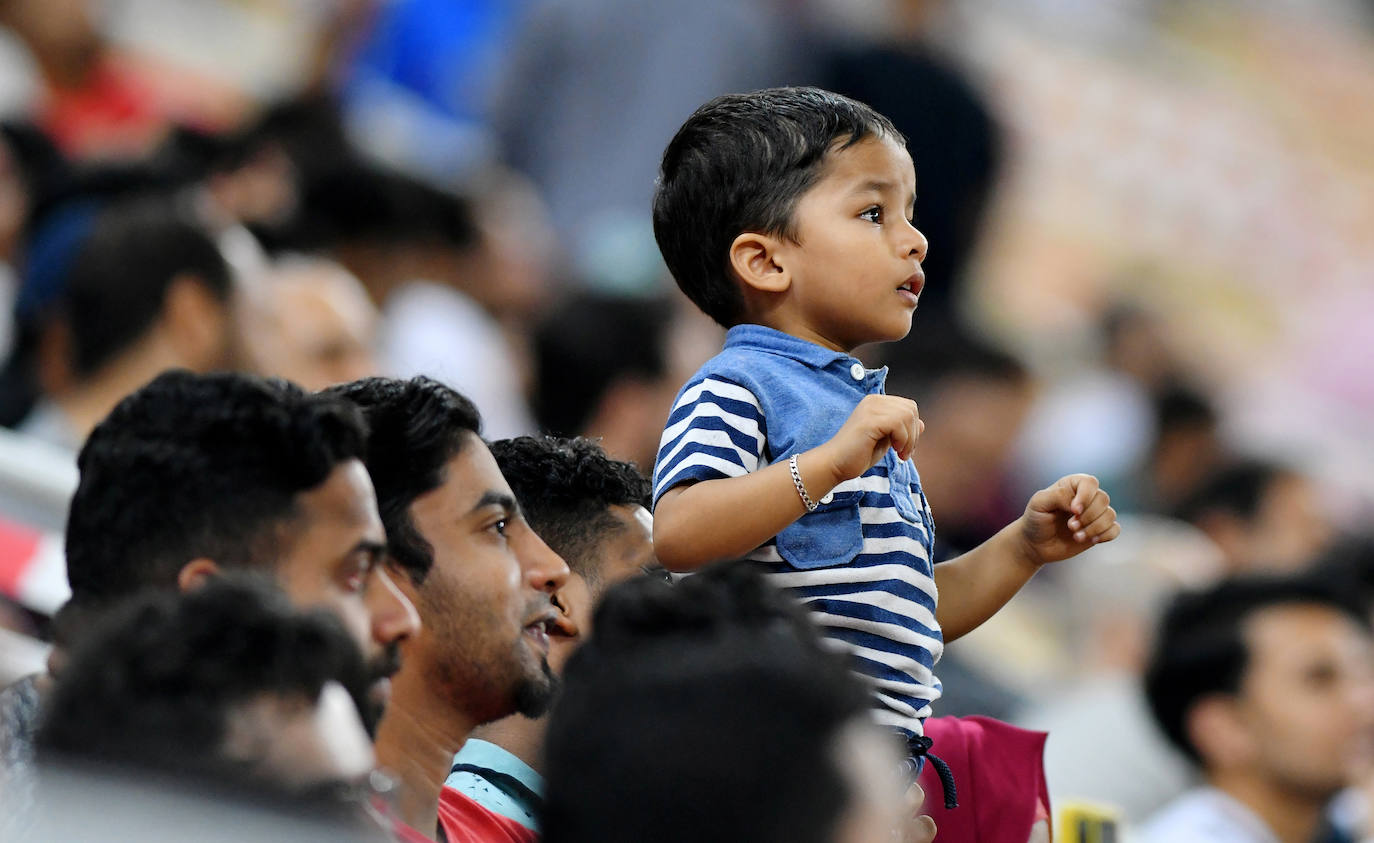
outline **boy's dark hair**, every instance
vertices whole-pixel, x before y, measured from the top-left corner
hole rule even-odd
[[[549,727],[546,746],[548,781],[544,839],[552,843],[727,840],[808,843],[832,840],[836,822],[853,797],[833,756],[836,735],[845,725],[865,717],[867,697],[838,655],[825,649],[803,611],[747,564],[714,567],[672,586],[658,579],[638,578],[610,587],[595,615],[594,635],[571,657]]]
[[[320,485],[340,462],[363,458],[366,430],[358,409],[336,398],[309,394],[287,381],[230,373],[202,374],[171,370],[122,400],[93,431],[79,454],[80,481],[71,503],[66,532],[67,574],[75,600],[102,602],[131,594],[143,588],[174,586],[179,569],[194,558],[206,557],[225,567],[265,567],[274,564],[289,537],[281,528],[297,515],[297,496]]]
[[[237,706],[265,693],[316,701],[327,681],[336,680],[356,695],[363,684],[362,656],[336,617],[324,610],[298,611],[265,579],[221,577],[187,593],[158,589],[142,593],[103,614],[75,647],[46,705],[37,743],[40,754],[73,760],[102,762],[232,782],[246,773],[222,755],[229,713]]]
[[[582,292],[555,308],[536,330],[534,339],[537,385],[532,407],[541,431],[568,437],[582,432],[609,388],[618,382],[634,378],[651,381],[663,378],[669,368],[666,348],[672,315],[671,304],[664,299]]]
[[[160,314],[171,282],[181,274],[196,280],[220,301],[228,301],[232,285],[229,267],[211,236],[168,198],[146,198],[117,203],[101,210],[90,233],[72,259],[60,307],[70,329],[71,346],[70,362],[77,377],[89,376],[141,338]]]
[[[1247,621],[1259,612],[1275,607],[1295,605],[1320,605],[1344,614],[1368,630],[1368,618],[1358,600],[1328,583],[1309,576],[1264,576],[1233,577],[1209,588],[1177,595],[1162,616],[1144,675],[1144,694],[1156,721],[1169,740],[1196,763],[1204,761],[1188,735],[1186,720],[1196,702],[1212,694],[1234,694],[1239,690],[1248,668],[1250,656],[1244,634]]]
[[[409,510],[415,499],[443,485],[447,464],[463,449],[468,434],[480,438],[481,419],[477,408],[462,394],[428,377],[419,376],[406,380],[372,377],[328,389],[325,393],[345,399],[361,409],[368,424],[367,467],[376,491],[381,518],[387,534],[388,552],[417,585],[423,581],[433,564],[433,548],[414,526]]]
[[[788,87],[717,97],[696,110],[681,127],[665,149],[653,202],[654,234],[669,270],[687,297],[722,326],[731,327],[742,319],[743,298],[728,259],[730,245],[741,232],[756,232],[796,239],[793,212],[799,198],[821,177],[827,153],[878,135],[904,144],[902,136],[887,118],[859,102],[818,88]]]
[[[583,578],[594,585],[599,579],[601,561],[596,553],[599,538],[621,526],[608,512],[609,506],[650,506],[651,486],[633,464],[609,458],[596,442],[583,438],[525,437],[491,442],[491,451],[533,530]]]

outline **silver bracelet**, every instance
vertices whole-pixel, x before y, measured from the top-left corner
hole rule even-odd
[[[799,456],[793,455],[789,460],[789,466],[793,481],[802,501],[808,512],[812,512],[816,510],[818,505],[811,499],[807,492],[800,475],[797,462]]]

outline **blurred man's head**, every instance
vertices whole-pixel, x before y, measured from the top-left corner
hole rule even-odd
[[[1308,566],[1333,538],[1333,527],[1313,480],[1298,470],[1276,463],[1255,459],[1220,466],[1203,479],[1178,507],[1175,516],[1198,527],[1219,545],[1232,571],[1292,571]]]
[[[901,804],[896,746],[867,721],[868,697],[838,655],[826,650],[802,610],[746,565],[710,568],[673,586],[654,578],[638,578],[609,589],[595,617],[596,634],[571,657],[545,744],[548,788],[544,838],[552,843],[710,840],[805,843],[885,839],[897,822]]]
[[[266,581],[219,579],[187,593],[148,591],[112,609],[77,647],[46,705],[38,742],[43,758],[72,762],[93,762],[298,794],[329,783],[358,782],[371,772],[375,760],[351,693],[360,692],[365,673],[359,651],[333,615],[322,610],[298,612]]]
[[[535,332],[536,390],[532,404],[541,429],[564,436],[583,435],[599,438],[608,452],[647,468],[652,466],[672,398],[681,384],[672,371],[669,348],[673,307],[665,300],[616,295],[584,293],[562,303],[545,318]]]
[[[198,375],[176,370],[162,375],[121,402],[92,433],[79,455],[80,483],[71,503],[66,536],[67,571],[76,607],[106,604],[148,587],[194,587],[221,570],[245,568],[267,572],[297,605],[327,607],[335,611],[367,654],[379,678],[395,670],[398,642],[416,630],[414,608],[398,593],[381,566],[386,541],[368,473],[362,463],[367,430],[356,407],[333,397],[309,394],[286,382],[233,374]]]
[[[244,336],[246,354],[254,371],[285,378],[312,391],[376,374],[378,369],[373,351],[378,313],[359,281],[340,265],[323,257],[290,257],[279,260],[253,285],[247,299],[248,312]]]
[[[148,198],[120,201],[101,209],[90,233],[73,256],[60,303],[60,315],[67,329],[69,364],[76,384],[94,377],[131,354],[155,346],[158,354],[172,359],[168,364],[203,371],[229,366],[234,351],[231,306],[233,280],[228,266],[211,235],[170,199]]]
[[[569,566],[571,574],[555,598],[566,622],[558,625],[552,632],[550,663],[559,673],[575,645],[591,631],[592,609],[607,586],[658,567],[652,544],[652,521],[647,509],[651,499],[651,485],[631,463],[611,459],[592,440],[523,437],[492,442],[491,451],[531,527]]]
[[[1363,607],[1316,581],[1276,577],[1231,579],[1203,591],[1181,594],[1164,614],[1144,681],[1149,704],[1163,731],[1176,746],[1198,763],[1210,782],[1225,789],[1243,781],[1293,799],[1322,804],[1348,783],[1353,772],[1374,763],[1374,651]]]
[[[554,677],[548,662],[549,630],[559,617],[550,595],[566,581],[568,568],[529,527],[511,490],[480,434],[480,417],[475,407],[459,393],[430,379],[419,377],[407,381],[374,377],[330,391],[362,408],[369,427],[367,466],[376,488],[391,557],[408,575],[401,586],[419,609],[424,629],[406,646],[406,663],[401,677],[407,693],[439,702],[469,727],[517,712],[537,716],[545,710],[553,693]]]

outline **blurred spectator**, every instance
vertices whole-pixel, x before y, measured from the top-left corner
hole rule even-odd
[[[492,118],[508,161],[533,179],[549,203],[555,228],[579,262],[604,250],[605,244],[629,237],[651,244],[649,208],[661,152],[681,122],[701,103],[717,95],[795,82],[800,49],[795,17],[780,0],[702,0],[684,4],[673,0],[550,0],[534,7],[512,39],[512,59],[499,87]],[[595,278],[604,267],[593,266],[584,270]]]
[[[194,793],[240,820],[264,821],[275,810],[287,810],[280,829],[292,839],[286,819],[308,820],[355,840],[370,826],[373,839],[381,839],[380,827],[349,794],[361,794],[374,765],[373,752],[348,688],[356,689],[363,670],[358,651],[334,617],[324,612],[300,613],[274,589],[254,582],[222,580],[185,594],[149,593],[122,604],[100,620],[76,650],[49,700],[39,738],[41,778],[33,826],[25,839],[157,839],[172,835],[181,822],[167,793]],[[102,786],[118,792],[140,810],[71,811],[68,800],[97,792]]]
[[[269,789],[300,793],[325,783],[361,782],[375,766],[370,743],[349,692],[358,690],[363,676],[362,657],[335,615],[325,612],[299,613],[271,586],[222,579],[184,594],[155,591],[121,605],[99,621],[73,650],[47,704],[38,739],[39,761],[95,762],[233,783],[256,783]]]
[[[1220,467],[1229,455],[1223,438],[1218,414],[1211,401],[1200,391],[1182,384],[1162,387],[1154,396],[1155,422],[1154,440],[1142,465],[1135,494],[1139,507],[1143,510],[1158,513],[1171,513],[1197,490],[1198,486]]]
[[[933,839],[929,820],[916,821],[901,796],[897,745],[869,722],[865,692],[838,656],[826,649],[800,608],[767,583],[752,566],[727,563],[670,585],[644,577],[609,589],[594,618],[596,633],[569,659],[565,686],[550,720],[546,749],[549,790],[544,839],[550,843],[714,840],[759,843]]]
[[[378,733],[377,752],[381,763],[398,774],[403,785],[398,806],[401,817],[416,829],[439,827],[449,841],[531,839],[526,828],[443,786],[455,754],[476,726],[517,712],[536,717],[548,707],[556,682],[548,661],[550,635],[558,629],[575,634],[551,599],[569,578],[568,566],[532,531],[480,433],[481,417],[468,399],[431,379],[419,377],[406,381],[371,377],[330,391],[361,407],[370,427],[367,464],[377,490],[391,558],[407,573],[400,586],[420,611],[423,630],[405,645],[403,669],[396,675],[391,705]]]
[[[531,210],[532,197],[519,195],[518,184],[496,178],[514,192],[465,199],[388,170],[345,157],[308,179],[297,244],[323,250],[337,259],[362,281],[384,316],[379,331],[381,368],[397,376],[427,375],[459,389],[477,404],[488,424],[488,434],[498,437],[529,433],[535,429],[524,397],[528,378],[522,350],[496,317],[523,325],[542,290],[547,237],[539,236],[538,210]],[[500,240],[491,238],[486,231],[504,226],[507,230]],[[477,204],[490,206],[478,214]]]
[[[1224,464],[1204,478],[1193,493],[1181,502],[1176,511],[1177,517],[1200,528],[1221,550],[1231,571],[1290,571],[1307,566],[1331,541],[1334,529],[1313,480],[1296,469],[1260,458]]]
[[[649,570],[665,575],[653,556],[649,482],[630,464],[610,459],[589,439],[521,438],[492,443],[492,452],[534,531],[568,563],[571,573],[553,599],[572,624],[554,629],[550,636],[549,666],[560,675],[572,650],[591,633],[592,611],[606,587]],[[447,784],[484,806],[537,832],[544,795],[542,746],[547,720],[516,715],[477,729],[454,758]]]
[[[288,256],[277,259],[266,273],[251,285],[246,305],[244,342],[247,362],[256,372],[284,378],[312,391],[379,373],[373,350],[379,314],[358,280],[339,264],[321,257]]]
[[[41,266],[30,265],[28,286],[57,288],[34,292],[52,300],[38,346],[38,374],[44,394],[18,429],[40,439],[75,450],[94,426],[118,401],[162,371],[177,367],[201,371],[230,367],[235,361],[234,277],[212,238],[167,198],[134,199],[97,209],[88,205],[71,207],[55,223],[46,248],[54,251]]]
[[[534,331],[536,386],[534,402],[535,416],[542,431],[563,436],[582,435],[597,438],[607,453],[648,469],[653,465],[661,433],[679,384],[669,358],[673,311],[668,301],[587,292],[576,294],[556,307]]]
[[[1374,662],[1367,607],[1319,583],[1289,578],[1233,578],[1205,591],[1183,594],[1165,611],[1144,684],[1151,709],[1167,737],[1199,766],[1206,783],[1167,806],[1140,830],[1146,842],[1227,841],[1302,843],[1314,839],[1328,801],[1350,782],[1354,770],[1374,765]]]
[[[927,325],[934,320],[960,320],[956,307],[966,265],[974,250],[991,196],[1000,174],[1003,155],[1002,131],[988,101],[961,67],[944,54],[937,24],[946,0],[897,0],[882,4],[830,2],[811,5],[832,7],[830,17],[822,16],[820,38],[829,49],[819,68],[819,86],[864,102],[889,118],[905,138],[916,169],[918,185],[916,223],[932,246],[922,263],[928,282],[921,295],[921,318]],[[863,37],[837,42],[835,24],[850,30],[866,23]],[[865,16],[880,17],[877,26]]]
[[[79,157],[131,156],[150,151],[167,125],[167,112],[152,86],[113,52],[98,25],[98,12],[92,0],[9,0],[0,6],[0,22],[18,39],[6,45],[18,54],[7,60],[11,67],[26,67],[30,77],[11,94],[18,100],[7,104],[28,111],[67,154]]]

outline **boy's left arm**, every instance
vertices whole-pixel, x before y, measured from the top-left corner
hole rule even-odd
[[[1101,542],[1109,541],[1120,535],[1120,527],[1106,491],[1101,490],[1097,479],[1090,475],[1074,473],[1032,496],[1023,515],[978,547],[954,559],[935,566],[934,574],[939,596],[937,615],[945,642],[952,641],[977,628],[1003,606],[1044,564],[1068,559]]]

